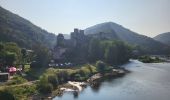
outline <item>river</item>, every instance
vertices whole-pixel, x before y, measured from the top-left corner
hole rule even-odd
[[[142,63],[136,60],[131,60],[130,62],[122,66],[129,70],[132,72],[128,74],[123,77],[111,80],[103,81],[99,87],[94,89],[89,86],[82,91],[78,96],[74,96],[73,93],[64,93],[64,95],[60,97],[56,97],[52,100],[170,100],[170,63],[153,63],[145,64],[147,63]]]

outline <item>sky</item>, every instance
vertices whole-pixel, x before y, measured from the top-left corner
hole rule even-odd
[[[150,37],[153,37],[161,33],[168,32],[170,32],[170,0],[0,0],[0,6],[6,9],[27,19],[36,25],[48,31],[56,34],[60,33],[69,34],[75,28],[85,29],[86,28],[94,25],[97,24],[105,22],[114,22],[123,26],[131,30],[140,34],[146,35]]]

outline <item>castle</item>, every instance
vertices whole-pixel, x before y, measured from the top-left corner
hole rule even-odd
[[[84,44],[87,40],[87,36],[85,36],[84,31],[85,30],[80,30],[76,28],[75,28],[73,33],[72,31],[70,35],[70,39],[65,39],[63,34],[61,33],[58,34],[57,39],[56,45],[53,50],[53,58],[55,61],[56,62],[61,62],[65,60],[65,56],[66,50],[67,52],[70,48],[74,48],[78,47],[78,48]]]

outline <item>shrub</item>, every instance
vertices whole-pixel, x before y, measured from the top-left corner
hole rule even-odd
[[[47,94],[52,92],[53,90],[53,85],[49,83],[45,83],[38,86],[38,88],[39,92],[43,94]]]
[[[13,94],[12,94],[8,91],[0,91],[0,99],[5,100],[15,100],[15,98]]]
[[[102,73],[106,70],[106,64],[105,63],[101,61],[97,61],[96,64],[97,70]]]
[[[23,78],[22,77],[17,75],[18,76],[14,76],[12,80],[7,83],[7,85],[11,85],[20,84],[27,82],[27,80]]]
[[[59,83],[63,83],[68,81],[69,77],[68,72],[65,70],[61,70],[63,71],[59,71],[57,75],[59,78],[58,79]]]
[[[40,93],[45,94],[51,93],[53,89],[53,85],[50,83],[48,83],[48,76],[46,75],[44,75],[40,77],[40,80],[37,85],[37,88]]]
[[[93,74],[97,72],[97,68],[95,66],[89,65],[86,67],[90,70],[91,74]]]
[[[33,61],[30,65],[31,70],[32,69],[36,69],[39,68],[39,63],[37,61]]]
[[[74,75],[75,80],[80,80],[81,76],[81,75],[77,73],[76,75],[75,73],[75,77]]]
[[[0,96],[0,100],[2,99],[3,100],[22,100],[20,99],[25,100],[27,100],[30,95],[37,92],[36,89],[36,85],[23,85],[21,86],[15,86],[3,87],[3,90],[1,87]]]
[[[48,78],[48,82],[52,84],[53,86],[54,87],[55,87],[59,84],[58,79],[56,75],[49,75]]]

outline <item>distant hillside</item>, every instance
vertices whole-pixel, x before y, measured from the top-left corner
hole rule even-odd
[[[143,35],[140,35],[130,30],[125,28],[122,26],[112,22],[105,22],[107,23],[98,24],[94,26],[90,27],[86,29],[85,30],[85,34],[91,36],[96,37],[98,33],[98,36],[102,35],[103,36],[106,38],[110,39],[114,39],[121,40],[133,45],[137,45],[145,51],[145,53],[154,54],[160,54],[167,53],[169,49],[169,47],[157,41],[156,41],[153,39]]]
[[[163,33],[158,35],[154,37],[154,39],[161,42],[170,46],[170,32],[166,32],[168,33]]]
[[[55,43],[56,39],[56,36],[53,34],[48,32],[33,24],[27,20],[2,8],[1,6],[0,8],[0,42],[14,42],[18,44],[19,46],[23,47],[30,48],[35,44],[42,44],[48,47],[52,47]]]

